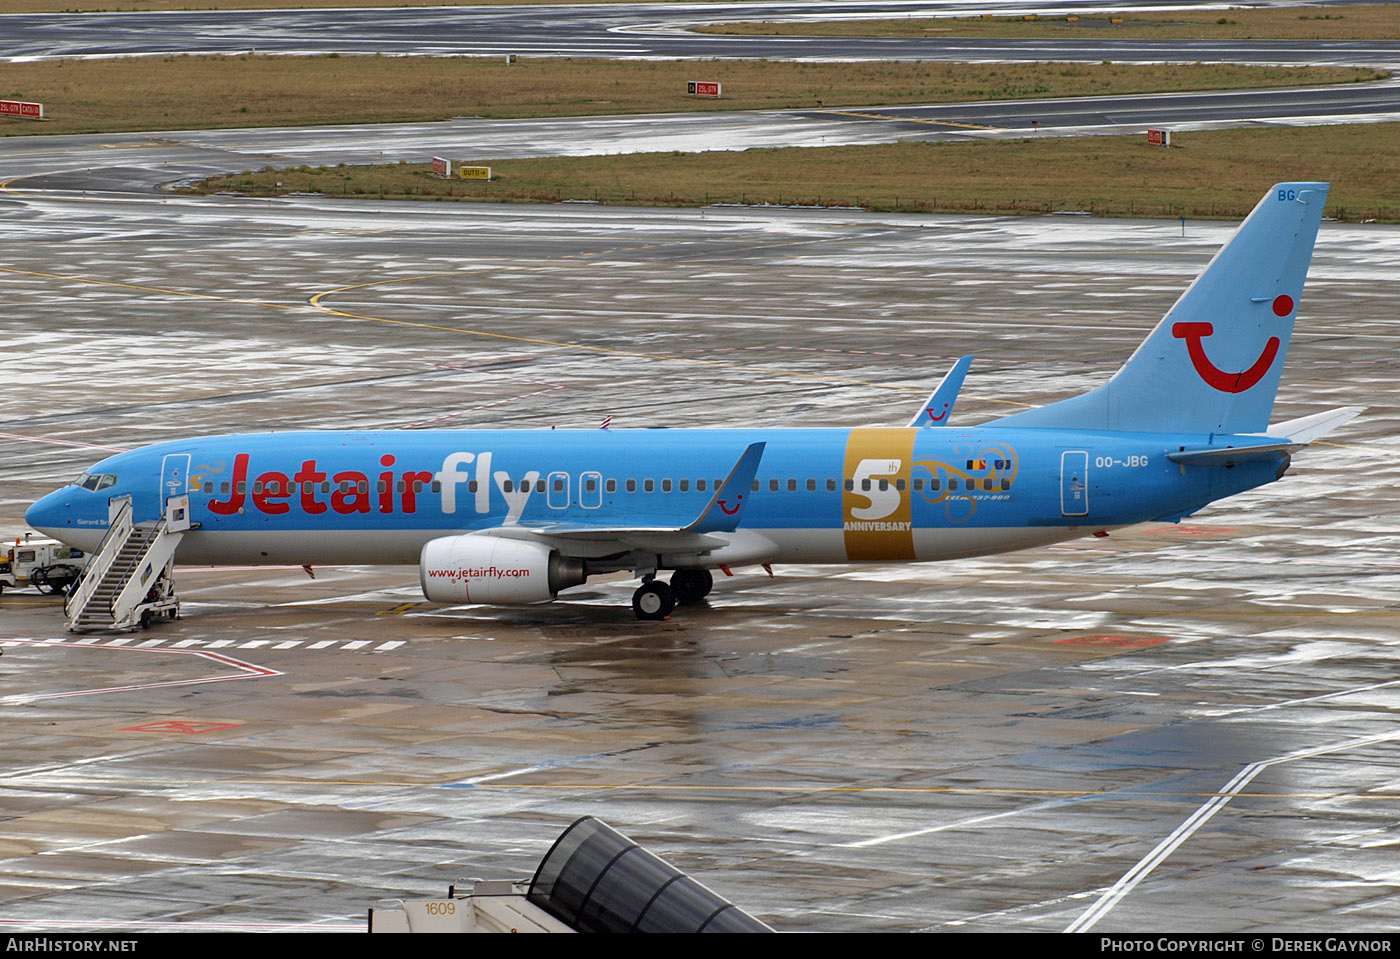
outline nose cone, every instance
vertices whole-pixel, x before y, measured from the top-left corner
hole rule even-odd
[[[100,542],[106,527],[106,505],[104,500],[75,486],[67,486],[45,496],[32,505],[26,512],[26,521],[32,529],[69,544],[90,550]]]
[[[55,491],[43,497],[32,505],[25,513],[26,523],[33,529],[55,538],[59,537],[65,526],[65,513],[71,513],[73,488],[69,487]],[[67,525],[71,525],[72,519],[71,514],[67,519]]]

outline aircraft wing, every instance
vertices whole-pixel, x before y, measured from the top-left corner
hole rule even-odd
[[[952,368],[906,425],[906,428],[947,426],[951,417],[952,410],[974,357],[969,355],[959,358]]]
[[[571,523],[524,523],[480,531],[481,534],[510,538],[546,540],[570,555],[592,555],[636,549],[668,553],[692,552],[699,553],[727,549],[726,555],[734,554],[736,547],[742,545],[744,553],[766,554],[773,547],[769,541],[738,528],[765,446],[762,441],[748,446],[702,510],[692,518],[681,517],[674,523],[646,523],[626,526]]]

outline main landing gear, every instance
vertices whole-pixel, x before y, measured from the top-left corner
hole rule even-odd
[[[676,605],[687,605],[697,603],[709,594],[713,586],[713,577],[708,569],[684,568],[675,571],[669,584],[648,576],[634,593],[632,603],[637,618],[643,620],[662,620],[669,616]]]

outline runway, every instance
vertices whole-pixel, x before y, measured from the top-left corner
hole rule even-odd
[[[750,19],[869,18],[1032,11],[1061,12],[1103,8],[1099,3],[871,3],[605,4],[568,6],[448,7],[333,10],[135,12],[6,16],[0,39],[0,58],[14,60],[71,57],[256,52],[277,54],[500,55],[630,58],[748,58],[839,60],[873,59],[1006,62],[1022,61],[1217,62],[1359,65],[1394,68],[1400,61],[1400,42],[1371,40],[1320,43],[1312,41],[1137,41],[1089,37],[1083,40],[1011,40],[946,38],[845,38],[700,35],[689,29],[697,24]],[[1193,4],[1138,4],[1134,7],[1188,8]]]
[[[1361,402],[1369,413],[1299,458],[1285,482],[1223,503],[1181,526],[1159,525],[1020,554],[939,565],[742,570],[702,606],[661,625],[632,620],[628,581],[604,581],[543,609],[440,608],[423,603],[411,568],[181,571],[185,619],[146,633],[66,637],[55,605],[23,592],[2,595],[0,917],[6,928],[355,928],[375,898],[436,895],[463,876],[525,876],[572,818],[595,813],[780,930],[1176,929],[1185,908],[1203,931],[1391,929],[1400,916],[1389,847],[1394,821],[1396,403],[1392,276],[1400,229],[1325,223],[1276,418]],[[5,344],[24,372],[6,379],[0,437],[0,529],[19,530],[25,504],[114,448],[196,433],[317,426],[591,426],[612,413],[616,425],[898,423],[957,354],[978,354],[959,415],[967,422],[1078,390],[1107,376],[1226,237],[1229,225],[1052,218],[915,217],[846,212],[459,206],[53,194],[1,200]]]

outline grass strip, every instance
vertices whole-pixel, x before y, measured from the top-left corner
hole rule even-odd
[[[1031,15],[1010,17],[989,15],[973,18],[919,18],[785,22],[741,22],[701,25],[696,32],[731,35],[867,37],[956,37],[1019,39],[1193,39],[1250,40],[1283,39],[1311,40],[1400,39],[1400,3],[1364,5],[1213,10],[1200,12],[1180,11],[1103,13],[1047,16]]]
[[[1203,64],[1157,65],[1078,64],[824,63],[773,61],[617,61],[560,58],[522,59],[509,66],[502,58],[342,56],[334,54],[315,57],[239,56],[72,60],[0,64],[0,98],[42,102],[47,120],[0,119],[0,135],[59,134],[445,120],[459,115],[501,118],[764,109],[810,109],[848,106],[1267,87],[1374,80],[1388,76],[1385,71],[1336,67],[1300,68]],[[686,95],[686,82],[697,79],[722,82],[723,98],[699,99]]]
[[[577,200],[626,205],[693,206],[722,203],[864,207],[883,211],[1027,214],[1072,211],[1111,216],[1239,218],[1248,213],[1265,187],[1282,180],[1317,179],[1333,183],[1326,215],[1337,219],[1400,222],[1400,123],[1321,127],[1250,129],[1174,134],[1172,148],[1148,146],[1144,137],[1046,138],[811,148],[755,149],[741,152],[673,153],[490,161],[482,156],[460,159],[492,166],[496,179],[488,183],[434,178],[427,164],[311,167],[243,173],[205,181],[198,192],[236,191],[259,196],[311,191],[331,196],[544,202]]]

